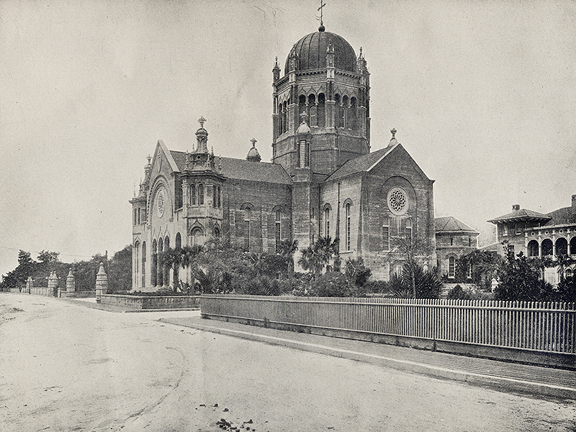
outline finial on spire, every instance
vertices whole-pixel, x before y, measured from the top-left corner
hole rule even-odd
[[[202,115],[199,120],[198,118],[198,122],[200,123],[201,128],[203,128],[204,124],[207,121]]]
[[[395,137],[396,132],[397,134],[397,130],[394,128],[389,131],[392,133],[392,139],[396,138]]]
[[[250,141],[252,142],[252,145],[254,148],[257,141],[255,138],[252,138]]]
[[[151,160],[152,158],[150,154],[147,156],[148,164],[152,163],[151,162]]]
[[[327,5],[322,1],[324,0],[320,0],[320,6],[317,10],[321,12],[320,19],[320,23],[319,32],[324,32],[325,30],[325,28],[323,24],[323,8]]]

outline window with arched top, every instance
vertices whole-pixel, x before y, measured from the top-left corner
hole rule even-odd
[[[138,287],[139,283],[139,274],[140,270],[141,258],[140,244],[137,240],[134,245],[133,252],[134,278],[135,288]]]
[[[390,218],[386,216],[385,216],[383,221],[382,230],[382,248],[385,252],[386,251],[390,250]]]
[[[204,238],[203,231],[200,227],[197,227],[193,228],[190,235],[191,239],[192,246],[202,246],[204,243]]]
[[[539,246],[537,241],[535,240],[531,240],[528,244],[527,251],[527,255],[530,257],[535,257],[539,256]]]
[[[152,252],[151,273],[151,285],[153,286],[157,286],[157,277],[158,255],[157,242],[155,238],[153,241],[152,248]]]
[[[164,282],[164,270],[163,272],[164,267],[162,257],[163,259],[163,250],[164,252],[163,245],[163,241],[161,237],[158,241],[158,255],[157,266],[158,264],[157,273],[157,285],[159,286],[163,286]]]
[[[327,206],[324,210],[324,236],[326,237],[330,237],[330,208],[328,207]]]
[[[276,253],[280,252],[281,240],[281,210],[277,209],[275,213],[275,237]]]
[[[351,205],[350,203],[346,203],[345,208],[345,213],[346,235],[346,250],[349,251],[351,250],[351,214],[350,209],[351,211]]]
[[[146,285],[146,270],[147,254],[146,241],[142,242],[142,255],[141,282],[141,287],[145,287]]]
[[[197,205],[197,200],[196,185],[194,184],[193,183],[190,187],[190,201],[189,199],[190,205],[194,206]]]
[[[202,206],[203,204],[204,206],[204,186],[203,184],[199,184],[198,187],[198,205]]]
[[[325,96],[322,92],[318,95],[317,110],[317,126],[320,127],[325,127],[326,121]]]

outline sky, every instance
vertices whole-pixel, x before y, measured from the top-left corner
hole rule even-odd
[[[282,69],[291,46],[307,34],[317,31],[319,0],[252,0],[190,1],[84,0],[66,1],[0,0],[0,275],[16,267],[18,250],[30,251],[34,259],[41,250],[59,251],[62,261],[85,260],[98,253],[112,254],[131,243],[131,200],[143,175],[147,157],[160,139],[172,150],[193,150],[199,117],[205,116],[210,145],[218,156],[245,158],[254,137],[263,161],[271,161],[272,119],[272,70],[276,56]],[[569,205],[576,190],[576,3],[571,1],[417,1],[328,0],[323,14],[326,30],[343,36],[358,53],[361,46],[371,74],[371,150],[387,146],[392,128],[398,129],[397,138],[434,183],[435,216],[451,215],[481,232],[480,244],[494,243],[493,226],[485,221],[510,212],[513,204],[544,213]]]

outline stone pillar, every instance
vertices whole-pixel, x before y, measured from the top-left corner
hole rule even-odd
[[[29,276],[26,282],[26,293],[31,294],[31,288],[33,288],[33,280],[31,276]]]
[[[101,263],[98,273],[96,276],[96,301],[100,304],[102,294],[106,294],[108,287],[108,280],[106,272],[105,274],[103,263]]]
[[[76,291],[75,288],[75,277],[72,272],[72,268],[71,267],[68,275],[66,279],[66,289],[67,295]]]
[[[58,289],[58,278],[54,270],[50,275],[48,279],[48,284],[49,292],[53,295],[57,296],[58,298],[60,295],[60,293]]]

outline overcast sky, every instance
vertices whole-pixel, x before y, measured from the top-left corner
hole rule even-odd
[[[213,152],[223,156],[245,158],[254,136],[264,161],[271,160],[272,114],[272,68],[277,55],[282,69],[290,47],[306,34],[317,31],[317,0],[176,1],[118,1],[114,0],[34,1],[0,0],[0,274],[16,266],[18,248],[31,252],[34,258],[43,249],[60,252],[64,261],[88,259],[96,253],[115,252],[131,242],[131,209],[129,201],[142,176],[147,154],[151,154],[160,138],[171,150],[192,150],[199,117],[204,116]],[[576,193],[576,3],[569,1],[374,1],[327,0],[324,18],[326,30],[343,36],[357,52],[362,46],[371,76],[372,151],[387,146],[393,126],[400,141],[430,178],[434,179],[436,216],[452,215],[482,232],[483,244],[495,241],[488,219],[510,212],[513,204],[544,213],[570,205],[571,195]]]

